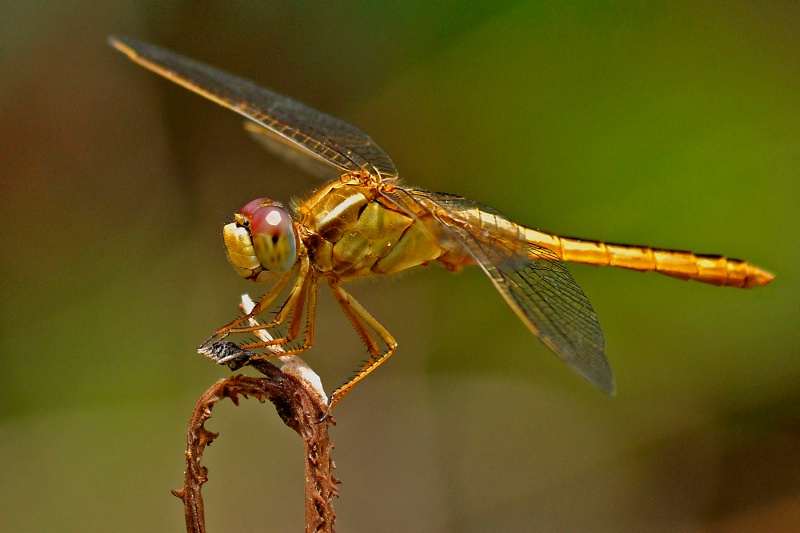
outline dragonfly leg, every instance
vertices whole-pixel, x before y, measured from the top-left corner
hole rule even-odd
[[[271,306],[291,278],[294,269],[284,274],[268,292],[259,301],[250,312],[238,318],[215,332],[214,337],[223,334],[223,338],[233,333],[247,333],[272,328],[284,322],[289,314],[293,310],[297,300],[304,291],[305,287],[305,281],[309,278],[310,268],[310,262],[308,256],[303,254],[298,262],[300,266],[293,286],[287,299],[281,307],[273,320],[266,324],[238,327],[242,323],[260,314]]]
[[[283,337],[256,343],[243,344],[241,348],[252,349],[285,344],[292,341],[299,335],[303,310],[306,306],[306,298],[309,302],[307,317],[306,339],[302,349],[280,352],[276,355],[288,355],[292,353],[298,353],[310,347],[313,336],[313,316],[316,306],[317,279],[311,273],[309,257],[305,254],[300,257],[300,266],[297,277],[288,297],[281,306],[273,320],[265,324],[259,324],[253,321],[249,326],[229,328],[225,334],[238,333],[247,333],[267,330],[278,326],[284,323],[288,317],[291,317],[286,335]],[[236,320],[251,319],[267,307],[261,304],[266,300],[270,303],[275,300],[274,288],[246,315]]]
[[[313,343],[316,306],[317,298],[317,284],[315,279],[308,276],[303,284],[300,294],[290,306],[291,317],[288,331],[284,337],[253,343],[243,344],[241,348],[249,350],[273,346],[281,346],[292,341],[298,337],[300,331],[304,307],[306,319],[306,327],[302,345],[291,349],[282,349],[271,354],[260,354],[253,359],[261,359],[292,355],[302,352],[310,348]],[[262,330],[281,324],[287,315],[285,313],[279,323],[254,326],[255,330]],[[289,304],[288,299],[281,311]]]
[[[292,275],[292,270],[281,276],[273,286],[259,301],[250,312],[236,319],[215,331],[213,335],[203,344],[206,345],[214,338],[221,336],[221,340],[228,336],[236,327],[261,313],[265,309],[269,307],[286,286]],[[261,329],[266,326],[261,326],[248,330],[251,331]]]
[[[365,343],[370,354],[370,358],[360,371],[349,381],[334,391],[331,397],[326,415],[354,386],[392,355],[397,346],[396,341],[384,326],[377,321],[366,309],[339,285],[337,281],[329,280],[329,286],[335,298],[359,335]],[[377,334],[387,347],[386,352],[382,353],[378,344],[370,329]]]

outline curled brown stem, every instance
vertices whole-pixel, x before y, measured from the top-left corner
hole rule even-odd
[[[232,343],[221,342],[208,347],[209,356],[223,358],[232,366],[235,360],[253,367],[266,377],[253,377],[237,375],[219,381],[206,391],[195,405],[190,421],[188,431],[184,488],[172,492],[184,502],[187,532],[199,533],[206,531],[201,487],[208,480],[207,469],[200,464],[204,449],[219,435],[206,429],[203,424],[211,417],[212,407],[221,399],[228,398],[237,406],[240,397],[254,397],[263,403],[266,399],[274,404],[278,414],[285,424],[297,432],[303,438],[305,449],[305,504],[306,532],[333,532],[335,519],[332,503],[333,497],[337,495],[337,480],[331,475],[335,465],[330,457],[331,444],[328,433],[329,419],[325,418],[326,406],[314,386],[292,374],[282,372],[279,368],[265,360],[251,359],[252,355]]]

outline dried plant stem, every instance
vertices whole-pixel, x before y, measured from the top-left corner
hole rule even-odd
[[[188,430],[184,487],[172,492],[184,502],[187,532],[197,533],[206,532],[201,488],[208,478],[206,468],[200,465],[204,449],[219,435],[206,429],[203,424],[210,418],[213,405],[227,397],[237,405],[240,397],[254,397],[263,403],[266,399],[272,402],[285,424],[297,432],[304,439],[305,453],[305,486],[306,532],[333,532],[335,519],[332,503],[333,497],[337,495],[337,480],[331,475],[335,465],[330,457],[331,444],[328,433],[329,419],[325,418],[326,406],[320,400],[318,392],[306,382],[290,374],[285,373],[266,360],[250,360],[246,363],[266,376],[262,378],[237,375],[217,382],[203,394],[194,407]],[[230,353],[240,349],[230,343],[220,343],[214,348],[220,352]]]

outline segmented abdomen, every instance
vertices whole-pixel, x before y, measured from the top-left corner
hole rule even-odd
[[[703,255],[685,251],[657,249],[645,246],[623,245],[561,237],[531,229],[525,228],[526,241],[550,249],[565,261],[604,266],[613,266],[642,271],[653,271],[681,279],[692,280],[718,285],[748,288],[767,284],[775,278],[772,274],[741,260],[728,258],[718,255]]]

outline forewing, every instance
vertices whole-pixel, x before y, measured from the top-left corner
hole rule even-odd
[[[422,212],[429,212],[487,274],[503,297],[520,318],[543,342],[580,375],[606,393],[613,394],[614,384],[612,372],[604,353],[605,345],[604,336],[596,314],[587,297],[565,266],[551,250],[525,242],[520,227],[492,209],[462,197],[441,193],[397,188],[391,195],[392,199],[401,202],[418,218]]]
[[[291,144],[297,149],[345,172],[356,172],[363,171],[379,178],[396,178],[397,172],[389,156],[372,141],[370,137],[354,126],[243,79],[159,47],[131,39],[112,38],[109,43],[140,65],[250,119]]]

